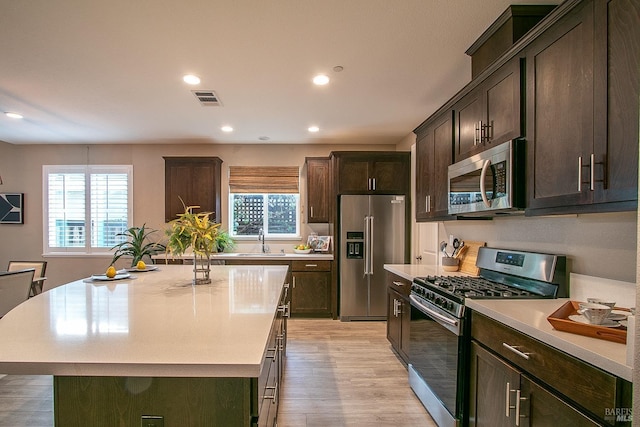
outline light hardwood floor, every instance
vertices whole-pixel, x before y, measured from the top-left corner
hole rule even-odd
[[[289,333],[284,382],[281,392],[280,408],[278,414],[278,427],[377,426],[411,427],[420,426],[435,427],[436,425],[409,387],[406,369],[393,352],[386,338],[386,322],[342,322],[334,320],[293,319],[288,322]]]
[[[289,323],[288,343],[284,382],[281,389],[278,427],[305,427],[374,426],[413,427],[417,426],[436,427],[434,423],[409,387],[406,369],[392,351],[386,337],[386,322],[342,322],[334,320],[292,319]],[[0,378],[0,427],[53,427],[53,395],[52,378],[48,376],[22,376],[11,375]]]

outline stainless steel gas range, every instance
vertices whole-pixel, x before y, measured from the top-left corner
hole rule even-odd
[[[464,303],[466,298],[515,299],[555,298],[568,296],[568,278],[566,257],[557,255],[483,247],[479,251],[476,264],[480,271],[479,277],[453,276],[431,276],[414,279],[410,293],[411,315],[409,357],[409,380],[411,387],[439,426],[465,426],[468,405],[467,400],[470,330],[469,316]]]

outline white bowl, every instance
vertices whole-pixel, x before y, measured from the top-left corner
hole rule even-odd
[[[305,250],[295,249],[294,247],[294,253],[299,254],[307,254],[311,253],[312,249],[303,249]]]

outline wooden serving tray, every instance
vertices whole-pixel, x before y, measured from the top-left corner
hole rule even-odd
[[[546,318],[556,330],[602,339],[619,343],[626,344],[627,335],[627,331],[626,327],[622,326],[614,328],[577,322],[569,319],[569,316],[577,314],[580,302],[576,301],[568,301]],[[629,311],[626,309],[617,307],[614,309]]]

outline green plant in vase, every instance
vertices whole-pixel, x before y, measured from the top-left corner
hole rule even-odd
[[[149,236],[157,231],[153,229],[147,229],[145,223],[140,227],[132,227],[123,232],[117,234],[116,236],[122,236],[128,239],[112,247],[111,250],[116,250],[110,264],[114,265],[117,260],[123,256],[130,256],[132,259],[131,267],[136,267],[143,258],[148,257],[151,261],[151,256],[165,251],[166,247],[159,243],[150,241]]]
[[[210,264],[210,255],[217,250],[216,241],[220,224],[210,220],[211,212],[205,212],[195,213],[192,211],[200,206],[185,206],[185,213],[178,214],[178,218],[170,222],[170,227],[166,232],[168,239],[166,247],[166,252],[173,257],[183,255],[190,247],[194,255],[194,284],[203,284],[211,282],[209,278]]]

